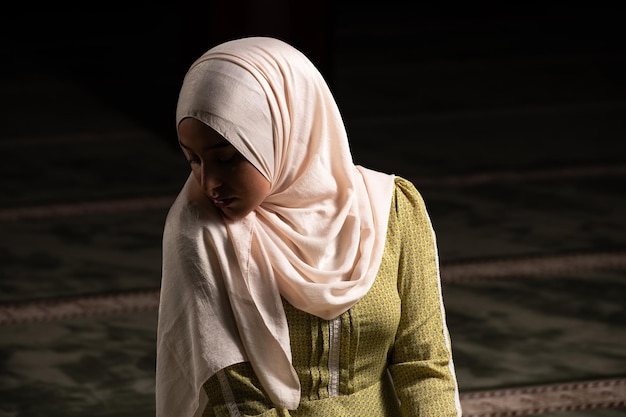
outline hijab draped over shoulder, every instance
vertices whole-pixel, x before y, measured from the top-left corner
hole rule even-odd
[[[212,48],[192,64],[183,81],[176,113],[176,123],[187,117],[196,118],[214,129],[225,138],[269,180],[272,189],[265,201],[245,218],[235,221],[224,219],[203,194],[191,174],[168,214],[163,237],[163,269],[157,343],[157,416],[191,416],[201,413],[207,400],[202,385],[210,377],[225,367],[243,361],[250,361],[268,396],[277,407],[296,409],[300,399],[299,379],[292,366],[289,334],[281,296],[297,308],[326,320],[334,319],[354,305],[370,288],[377,274],[384,248],[394,178],[353,164],[345,127],[333,96],[319,72],[303,54],[280,40],[261,36],[230,41]]]

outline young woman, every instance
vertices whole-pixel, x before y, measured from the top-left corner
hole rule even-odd
[[[167,217],[163,240],[163,272],[159,313],[156,394],[157,416],[376,416],[462,416],[441,292],[435,236],[421,196],[408,180],[353,164],[346,131],[337,106],[322,76],[303,54],[280,40],[260,36],[230,41],[212,48],[191,65],[181,88],[176,115],[179,143],[192,171]]]

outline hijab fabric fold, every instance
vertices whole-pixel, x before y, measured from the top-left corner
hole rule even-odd
[[[300,384],[292,363],[288,329],[281,296],[297,308],[326,320],[336,318],[356,303],[370,288],[377,274],[384,248],[394,178],[353,164],[344,123],[330,91],[321,75],[305,55],[280,40],[262,37],[236,39],[214,47],[192,64],[184,79],[177,107],[176,124],[187,117],[196,118],[220,133],[267,178],[271,185],[270,194],[261,205],[241,221],[224,220],[200,190],[194,178],[190,176],[169,213],[163,237],[163,271],[157,345],[157,416],[201,414],[206,399],[202,387],[203,382],[224,367],[249,359],[270,400],[278,407],[296,409],[300,400]]]

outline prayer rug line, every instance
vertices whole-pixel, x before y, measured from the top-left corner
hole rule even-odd
[[[601,408],[613,408],[626,407],[626,378],[615,378],[596,380],[569,382],[563,383],[481,391],[461,393],[460,398],[463,411],[463,417],[504,417],[534,415],[554,412],[573,411]]]
[[[626,251],[620,252],[582,253],[535,257],[457,263],[440,266],[442,283],[447,285],[493,279],[510,279],[534,277],[547,277],[559,274],[569,274],[597,270],[626,270]],[[39,300],[0,304],[0,325],[10,325],[23,323],[62,320],[110,314],[124,314],[142,311],[154,311],[158,309],[159,297],[159,289],[141,291],[133,291],[111,294],[91,295],[60,299]]]
[[[515,258],[506,258],[490,260],[481,260],[443,264],[441,268],[441,279],[444,284],[450,284],[475,281],[482,281],[492,279],[503,279],[537,277],[547,277],[565,274],[569,275],[587,271],[602,270],[626,270],[626,251],[620,250],[601,252],[583,252],[556,254],[541,256],[530,256]]]
[[[554,180],[580,178],[588,178],[600,176],[619,176],[626,175],[626,165],[604,165],[598,166],[565,167],[553,169],[538,169],[521,172],[503,171],[484,172],[458,176],[447,176],[436,178],[426,178],[412,179],[418,188],[425,187],[452,187],[473,186],[477,185],[544,180]],[[43,219],[96,214],[117,213],[169,208],[177,196],[170,195],[168,196],[161,196],[86,202],[5,208],[0,208],[0,221],[15,221],[33,219]]]

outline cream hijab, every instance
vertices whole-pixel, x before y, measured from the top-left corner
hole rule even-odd
[[[270,181],[271,191],[266,200],[243,220],[225,221],[201,193],[195,179],[190,176],[168,215],[163,238],[163,270],[157,348],[157,416],[199,416],[207,402],[202,383],[224,367],[243,361],[250,361],[266,392],[276,406],[291,409],[297,408],[300,398],[299,380],[291,362],[289,334],[281,296],[297,308],[326,320],[335,318],[353,306],[370,288],[377,274],[384,248],[394,178],[353,164],[343,120],[330,91],[321,75],[304,55],[284,42],[272,38],[252,37],[227,42],[209,50],[191,66],[181,87],[176,116],[177,125],[183,118],[193,117],[209,125],[227,139]]]

